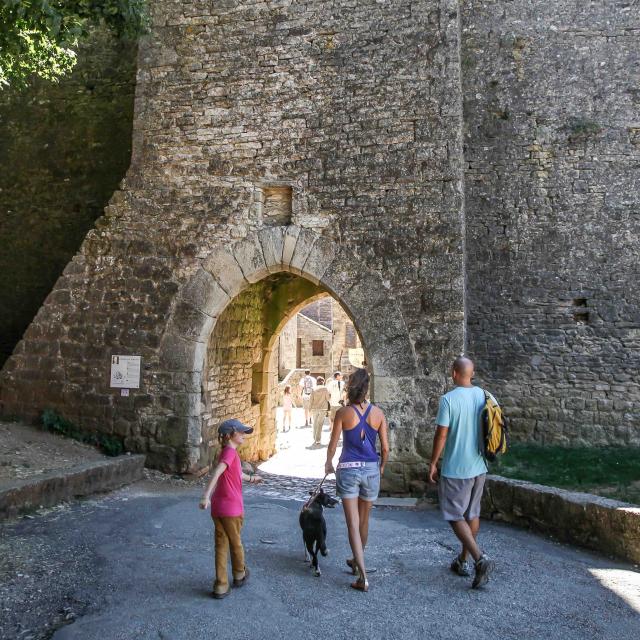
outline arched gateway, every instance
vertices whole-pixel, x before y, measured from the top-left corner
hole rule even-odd
[[[140,45],[131,167],[121,188],[62,275],[0,376],[0,398],[4,414],[35,418],[48,407],[85,429],[107,432],[121,438],[129,450],[146,452],[149,465],[184,472],[206,465],[209,428],[224,411],[258,411],[260,423],[253,456],[269,454],[268,404],[270,343],[281,322],[302,303],[327,292],[339,301],[358,329],[374,379],[373,395],[392,421],[392,456],[386,477],[387,489],[402,491],[426,471],[435,401],[445,388],[450,359],[464,348],[463,169],[457,15],[447,3],[417,2],[403,12],[393,3],[346,3],[320,31],[311,26],[326,23],[326,2],[222,3],[191,3],[152,1],[151,32]],[[141,356],[141,385],[126,396],[110,386],[110,366],[113,355]]]
[[[256,359],[258,380],[250,380],[261,399],[256,404],[265,404],[264,396],[270,394],[268,380],[270,353],[279,330],[298,309],[324,292],[332,294],[352,318],[360,334],[373,378],[375,399],[394,415],[394,389],[411,387],[418,374],[415,354],[397,304],[379,275],[366,269],[348,250],[339,251],[332,242],[315,233],[292,225],[262,230],[231,246],[214,250],[177,293],[160,345],[160,365],[166,371],[193,376],[193,384],[203,387],[207,364],[207,350],[218,319],[240,294],[253,284],[258,284],[272,276],[285,273],[296,274],[299,278],[270,278],[272,295],[260,326],[262,353]],[[188,466],[193,467],[204,463],[203,448],[207,434],[203,434],[203,406],[200,393],[187,394],[184,416],[174,416],[173,428],[183,432],[187,450]],[[273,446],[275,433],[271,428],[268,433],[258,432],[252,442],[254,455]],[[232,400],[220,417],[237,414]],[[226,391],[241,386],[246,380],[239,379],[227,386]],[[264,418],[270,413],[262,406],[261,414]],[[227,399],[220,397],[223,408]]]

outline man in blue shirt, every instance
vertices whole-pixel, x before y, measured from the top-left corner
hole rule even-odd
[[[428,478],[431,483],[437,482],[440,504],[443,515],[462,544],[462,551],[451,565],[451,570],[462,576],[470,576],[466,555],[471,554],[475,562],[475,573],[472,587],[477,588],[486,584],[495,563],[482,552],[476,542],[478,532],[481,502],[487,468],[481,449],[479,419],[486,400],[483,390],[472,385],[474,366],[471,360],[462,356],[455,359],[452,370],[452,378],[456,388],[441,397],[436,423],[437,427],[434,440]],[[444,450],[442,468],[438,479],[437,462]]]

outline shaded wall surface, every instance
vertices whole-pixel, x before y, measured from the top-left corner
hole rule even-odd
[[[8,357],[59,276],[104,208],[128,168],[130,159],[136,55],[136,45],[114,41],[107,33],[96,31],[89,45],[80,50],[78,64],[72,75],[58,84],[35,81],[25,90],[3,89],[0,93],[0,365]]]
[[[640,16],[634,3],[610,0],[599,2],[490,2],[462,1],[462,66],[465,124],[465,197],[467,236],[468,343],[484,383],[491,387],[505,404],[517,437],[544,442],[587,444],[640,444],[640,308],[639,304],[640,128]]]

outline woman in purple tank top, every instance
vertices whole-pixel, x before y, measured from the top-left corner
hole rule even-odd
[[[386,419],[381,409],[368,402],[369,376],[365,369],[358,369],[350,376],[347,387],[348,405],[339,409],[334,419],[325,468],[327,474],[334,472],[333,461],[340,435],[343,439],[343,447],[336,473],[337,494],[341,497],[353,556],[347,563],[358,578],[350,587],[362,591],[368,591],[368,582],[364,559],[364,549],[367,545],[369,516],[372,505],[378,496],[381,476],[384,472],[389,450]],[[380,454],[375,450],[378,436],[380,440]]]

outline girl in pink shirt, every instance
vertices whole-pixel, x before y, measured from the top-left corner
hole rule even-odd
[[[231,592],[227,572],[227,555],[230,550],[233,575],[233,587],[242,587],[249,578],[249,571],[245,564],[244,551],[240,535],[244,517],[242,486],[243,479],[251,483],[261,483],[262,477],[243,473],[237,449],[243,443],[246,434],[251,434],[254,430],[235,419],[231,419],[222,423],[218,429],[218,438],[222,447],[217,465],[203,495],[199,505],[202,510],[210,507],[215,529],[215,562],[216,578],[213,588],[213,598],[222,599]]]

